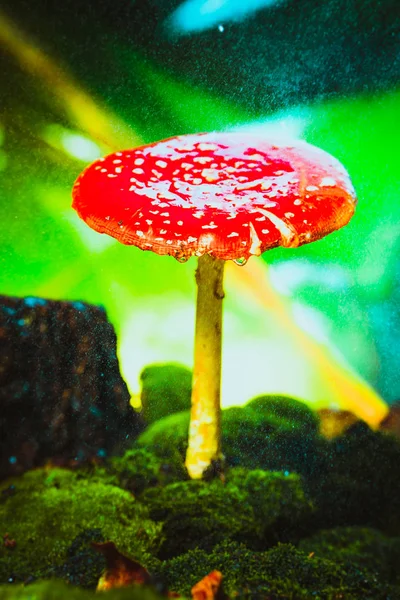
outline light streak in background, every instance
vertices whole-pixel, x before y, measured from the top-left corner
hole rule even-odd
[[[115,116],[111,111],[101,108],[98,103],[79,86],[69,74],[30,40],[22,30],[0,11],[0,46],[2,46],[17,59],[21,67],[32,76],[41,80],[46,83],[48,93],[55,96],[62,104],[73,124],[89,135],[94,141],[103,145],[104,153],[115,149],[140,145],[141,140],[126,124]]]
[[[205,30],[215,28],[222,34],[224,31],[224,24],[231,21],[236,22],[241,21],[249,17],[257,11],[280,3],[283,0],[185,0],[173,13],[168,19],[165,26],[174,34],[181,35],[187,35],[193,33],[198,33]]]
[[[286,303],[273,288],[269,280],[267,266],[259,260],[250,260],[246,266],[238,269],[235,265],[227,263],[227,275],[236,285],[238,291],[251,296],[277,319],[283,331],[287,333],[296,344],[300,352],[305,353],[332,392],[330,405],[334,404],[336,399],[337,406],[350,411],[374,427],[378,426],[380,422],[388,413],[388,407],[379,395],[363,380],[349,369],[350,368],[339,362],[328,347],[319,344],[297,325]]]

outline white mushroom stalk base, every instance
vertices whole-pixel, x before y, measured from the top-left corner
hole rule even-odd
[[[205,470],[214,462],[222,459],[221,446],[221,421],[220,398],[221,370],[222,322],[223,278],[225,262],[206,254],[199,258],[196,279],[198,291],[197,296],[194,361],[191,414],[189,432],[188,448],[186,458],[186,467],[191,478],[198,479],[202,477]]]

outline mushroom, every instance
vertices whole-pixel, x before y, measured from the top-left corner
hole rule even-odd
[[[86,168],[76,181],[73,190],[73,206],[81,218],[94,230],[114,237],[122,243],[176,258],[179,262],[186,262],[192,255],[199,257],[196,274],[197,294],[192,403],[186,466],[191,478],[200,478],[209,466],[222,460],[220,414],[221,347],[224,263],[227,259],[244,266],[249,257],[278,246],[294,247],[317,240],[347,224],[355,210],[356,197],[347,172],[337,160],[323,151],[302,141],[279,146],[260,137],[243,133],[208,133],[179,136],[137,148],[114,153],[98,160]]]

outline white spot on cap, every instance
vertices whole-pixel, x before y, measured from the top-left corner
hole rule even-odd
[[[212,222],[208,225],[202,225],[202,228],[205,229],[213,229],[219,227]]]
[[[137,236],[140,237],[144,237],[144,235],[143,231],[137,230],[136,233]]]
[[[236,237],[240,235],[236,232],[232,232],[231,234],[227,235],[227,238]]]
[[[205,143],[203,142],[198,144],[198,149],[202,151],[213,151],[217,150],[218,146],[215,144],[209,143]]]
[[[159,167],[162,168],[166,168],[167,166],[167,162],[161,160],[157,160],[155,164]]]
[[[144,163],[144,159],[142,158],[137,158],[139,159],[135,159],[134,164],[140,166],[138,165],[142,165]]]
[[[208,157],[195,157],[194,159],[193,157],[193,162],[196,162],[202,164],[207,164],[207,163],[212,161],[212,158]]]
[[[177,225],[182,226],[183,225],[183,221],[177,221]]]
[[[303,202],[299,199],[295,199],[293,204],[296,205],[301,205],[302,203]]]
[[[188,242],[189,243],[196,242],[198,238],[197,237],[189,236],[187,240]]]
[[[169,212],[164,212],[159,214],[161,215],[159,216],[165,217],[169,217],[169,215],[170,217]]]
[[[206,168],[202,170],[202,176],[209,182],[217,181],[219,178],[219,174],[217,170],[215,169],[210,169]]]
[[[268,234],[269,232],[270,231],[266,229],[262,229],[262,233],[264,234]]]
[[[136,168],[132,170],[133,173],[138,174],[144,174],[144,173],[143,169],[139,168]]]
[[[152,225],[153,221],[149,219],[147,219],[146,222],[148,225]]]
[[[123,161],[120,159],[115,159],[114,161],[113,159],[113,164],[119,164]]]
[[[321,180],[321,184],[320,185],[324,187],[331,187],[336,185],[336,180],[331,177],[325,177]]]
[[[291,218],[295,216],[294,213],[290,212],[286,212],[285,215],[286,218]]]
[[[318,191],[318,187],[313,185],[306,186],[306,190],[311,192],[314,191]]]
[[[259,217],[255,218],[256,221],[265,221],[266,219],[266,217],[264,216]]]
[[[163,229],[161,231],[160,229],[160,234],[166,234],[167,232],[167,230]]]
[[[111,174],[110,172],[107,176],[107,177],[111,178],[115,178],[118,176],[115,174]]]
[[[123,168],[124,167],[116,167],[115,170],[116,173],[121,173]]]

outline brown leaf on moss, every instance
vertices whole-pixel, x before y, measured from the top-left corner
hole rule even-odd
[[[103,591],[115,588],[128,586],[134,584],[145,585],[150,583],[150,576],[148,571],[137,562],[126,557],[118,551],[113,542],[107,542],[103,543],[93,543],[92,546],[98,551],[103,554],[106,560],[106,569],[99,581],[97,587],[97,591]]]
[[[391,406],[388,414],[385,418],[380,424],[379,429],[384,432],[389,433],[395,436],[400,439],[400,402],[397,402]]]
[[[328,440],[332,439],[346,432],[346,430],[359,420],[357,416],[348,411],[335,410],[327,408],[317,411],[320,418],[320,434]]]
[[[215,570],[210,573],[194,586],[192,588],[191,592],[192,596],[192,600],[224,600],[228,598],[222,591],[221,585],[223,576],[219,571]]]

